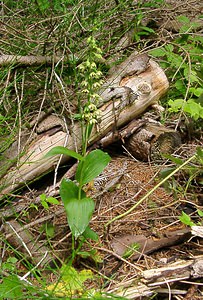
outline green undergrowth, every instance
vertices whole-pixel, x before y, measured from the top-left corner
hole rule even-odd
[[[195,30],[199,23],[192,22],[185,16],[181,16],[176,19],[182,24],[178,36],[171,41],[165,42],[164,45],[150,51],[150,54],[159,59],[161,66],[165,69],[171,85],[166,99],[165,106],[168,108],[166,113],[170,116],[179,113],[184,116],[184,115],[191,118],[197,127],[202,128],[203,110],[203,59],[202,55],[203,47],[203,38],[201,34],[195,31]]]
[[[57,65],[25,66],[17,66],[13,64],[1,67],[0,72],[0,148],[0,177],[7,171],[6,161],[12,164],[22,154],[20,144],[18,153],[9,155],[4,153],[24,130],[34,130],[30,126],[30,121],[37,117],[40,110],[46,112],[51,109],[53,113],[60,116],[64,115],[69,122],[79,121],[81,125],[82,148],[75,152],[69,149],[61,148],[53,148],[49,155],[59,155],[63,154],[74,157],[79,162],[74,180],[63,180],[60,189],[60,193],[67,217],[67,222],[72,234],[72,251],[65,263],[61,262],[62,266],[48,271],[53,273],[54,279],[51,284],[48,274],[29,262],[24,262],[22,256],[19,251],[12,248],[7,244],[6,249],[8,254],[0,264],[0,299],[97,299],[126,299],[102,292],[104,277],[89,270],[77,270],[74,266],[77,257],[85,259],[92,259],[98,264],[103,261],[88,239],[98,242],[98,235],[89,226],[95,207],[94,200],[85,193],[85,185],[90,183],[107,165],[110,159],[105,152],[97,149],[87,154],[87,147],[93,126],[99,120],[99,111],[97,107],[99,99],[98,91],[110,67],[124,59],[135,47],[139,50],[143,50],[145,46],[151,45],[156,34],[155,28],[143,25],[142,21],[147,13],[147,9],[158,9],[165,1],[138,1],[136,8],[132,5],[132,1],[81,1],[65,0],[7,1],[2,2],[2,53],[10,55],[29,55],[56,56],[63,57]],[[203,37],[196,31],[196,24],[191,24],[187,18],[183,16],[178,20],[183,23],[180,31],[173,40],[160,41],[159,47],[150,51],[150,55],[157,58],[166,72],[170,82],[170,89],[162,104],[166,107],[166,112],[162,119],[164,123],[169,117],[190,118],[198,129],[202,130],[203,106],[203,62],[202,51]],[[197,155],[199,162],[188,165],[184,160],[167,157],[176,165],[170,169],[166,168],[163,174],[163,182],[168,184],[167,189],[177,187],[181,193],[185,194],[192,183],[202,177],[202,153],[200,149]],[[133,30],[131,47],[124,49],[116,62],[107,63],[118,52],[115,48],[118,42],[129,30]],[[188,181],[181,191],[173,175],[183,167],[187,174]],[[59,201],[42,193],[40,197],[42,208],[49,210],[50,205],[58,205]],[[47,223],[40,230],[46,233],[47,241],[50,246],[54,232],[52,224]],[[98,288],[89,288],[93,281],[102,282]],[[83,251],[81,246],[86,243],[89,247],[87,251]],[[140,199],[141,203],[153,191],[149,191],[145,198]],[[125,258],[129,257],[132,253],[126,253]],[[1,236],[2,243],[6,243],[3,236]],[[112,278],[104,278],[108,283]],[[131,209],[124,214],[128,215]],[[23,265],[22,271],[18,268]],[[138,202],[132,209],[136,208]]]

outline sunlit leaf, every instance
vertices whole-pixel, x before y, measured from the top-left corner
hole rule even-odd
[[[84,282],[89,279],[93,279],[93,274],[91,270],[83,270],[79,272],[74,268],[70,266],[64,265],[63,265],[60,271],[62,275],[61,281],[56,283],[58,284],[52,284],[47,287],[47,290],[53,292],[55,296],[62,297],[72,297],[85,291],[84,286]]]
[[[203,211],[202,211],[198,209],[197,211],[199,216],[202,217],[203,217]]]
[[[17,276],[13,275],[9,275],[8,277],[4,277],[3,281],[0,285],[0,296],[3,298],[0,298],[1,299],[21,299],[19,298],[22,294],[23,287],[22,283]]]
[[[72,150],[66,148],[62,146],[57,146],[53,148],[45,155],[45,158],[50,157],[56,155],[64,155],[72,157],[78,160],[83,160],[83,156],[82,156],[76,152]]]
[[[150,55],[154,56],[155,57],[161,57],[166,55],[166,53],[164,49],[162,48],[156,48],[158,49],[154,49],[150,51]]]
[[[94,206],[95,208],[94,201],[90,198],[84,198],[78,201],[70,201],[66,207],[66,210],[68,218],[68,223],[70,227],[72,233],[75,237],[76,238],[82,234],[83,234],[87,227],[91,219],[92,215],[94,211]]]
[[[189,215],[188,215],[184,212],[182,212],[182,214],[179,218],[182,223],[189,226],[195,226],[195,223],[193,223]]]
[[[92,216],[94,209],[94,201],[90,198],[86,198],[86,196],[83,190],[81,190],[80,200],[79,197],[79,189],[78,187],[73,181],[64,179],[61,184],[60,189],[60,193],[64,206],[67,215],[68,223],[72,233],[75,237],[76,238],[82,234],[84,234],[83,233],[87,227]]]
[[[80,184],[81,186],[91,181],[101,173],[110,161],[110,156],[106,153],[98,149],[89,153],[84,159],[84,160],[79,163],[76,173],[76,179]]]
[[[46,200],[48,203],[56,205],[59,205],[60,203],[56,198],[52,197],[47,197]]]

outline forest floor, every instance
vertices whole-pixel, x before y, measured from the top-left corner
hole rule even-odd
[[[112,159],[108,166],[91,187],[87,185],[87,190],[90,195],[100,194],[95,199],[96,209],[89,226],[99,235],[99,242],[85,243],[82,249],[83,253],[74,262],[74,267],[79,270],[84,269],[90,269],[98,276],[97,280],[88,283],[88,288],[102,288],[108,293],[115,293],[124,288],[137,284],[140,272],[167,266],[167,264],[182,261],[187,261],[191,258],[203,256],[203,242],[202,237],[192,236],[189,228],[181,222],[179,218],[183,211],[190,216],[195,223],[202,220],[197,214],[197,209],[203,210],[203,194],[201,186],[202,175],[200,171],[200,178],[191,179],[189,169],[181,170],[162,185],[157,186],[169,168],[174,168],[174,163],[166,159],[144,162],[139,161],[132,157],[122,146],[117,144],[103,150],[109,152]],[[49,205],[49,209],[45,209],[40,203],[36,205],[30,205],[17,216],[18,221],[26,227],[32,235],[34,242],[44,246],[50,254],[50,260],[55,259],[67,262],[72,253],[72,240],[65,213],[61,211],[62,205]],[[177,274],[172,272],[169,276],[161,277],[162,281],[156,291],[156,299],[199,300],[203,299],[203,277],[195,279],[184,274],[177,280]],[[193,19],[201,13],[203,8],[200,2],[194,1],[171,1],[171,3],[177,3],[174,9],[159,10],[147,15],[146,24],[156,21],[156,30],[162,40],[165,35],[175,35],[179,27],[176,16],[183,15]],[[198,136],[190,139],[184,133],[183,142],[180,148],[175,151],[174,156],[184,161],[195,154],[197,147],[203,147],[203,136],[201,131]],[[25,191],[23,195],[19,196],[31,203],[33,198],[46,191],[55,174],[51,173]],[[45,275],[49,284],[54,283],[57,275],[49,272]],[[12,251],[4,242],[4,260],[12,255]],[[25,274],[26,268],[20,261],[18,267]],[[183,238],[175,239],[178,235],[183,232]],[[171,232],[174,239],[170,245]],[[144,299],[141,295],[136,298],[131,296],[136,299]],[[137,203],[140,205],[131,210]],[[146,300],[151,297],[146,295]],[[123,214],[121,218],[116,217]],[[87,257],[87,253],[92,253]]]

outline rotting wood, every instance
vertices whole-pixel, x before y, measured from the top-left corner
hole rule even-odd
[[[177,131],[168,128],[164,126],[159,122],[153,119],[148,117],[148,112],[138,119],[135,119],[130,122],[124,127],[114,132],[110,132],[104,137],[100,139],[97,143],[93,144],[92,148],[99,147],[104,148],[115,142],[121,140],[125,147],[134,158],[139,160],[146,161],[160,159],[162,154],[166,153],[169,154],[173,153],[181,144],[181,139],[180,135]]]
[[[57,261],[51,253],[50,249],[43,245],[38,241],[37,242],[29,229],[25,229],[15,220],[10,220],[2,225],[1,228],[1,233],[3,233],[4,237],[8,242],[15,250],[17,252],[22,254],[25,261],[29,261],[33,263],[34,265],[38,265],[39,268],[45,268],[49,267],[51,268],[56,267],[58,262]]]
[[[191,230],[188,228],[184,228],[186,229],[183,229],[165,233],[164,237],[158,239],[147,237],[143,235],[126,235],[119,237],[114,237],[111,243],[111,245],[113,249],[118,255],[123,256],[126,251],[131,251],[130,259],[132,260],[136,260],[147,254],[152,253],[162,248],[169,247],[174,245],[179,244],[187,240],[191,237]],[[133,246],[132,246],[134,243],[138,245],[139,249],[135,250],[133,250]]]
[[[151,159],[155,160],[160,159],[162,154],[172,154],[181,144],[181,139],[180,134],[176,131],[172,129],[167,128],[158,122],[151,119],[145,119],[144,125],[138,130],[131,135],[126,142],[125,146],[130,153],[137,159],[144,161]]]
[[[147,60],[146,56],[139,56],[136,51],[128,59],[119,66],[114,74],[109,77],[101,90],[101,94],[104,103],[101,107],[101,118],[99,123],[94,127],[89,142],[89,146],[104,137],[109,132],[122,127],[145,112],[152,105],[158,103],[160,97],[165,94],[169,86],[169,84],[164,72],[154,60]],[[31,143],[23,156],[18,160],[18,166],[12,167],[2,179],[0,183],[3,187],[1,195],[7,194],[44,174],[53,169],[57,163],[59,156],[52,157],[48,159],[44,159],[44,155],[54,146],[65,146],[70,149],[74,150],[76,145],[79,150],[82,144],[80,122],[75,122],[69,133],[65,132],[61,130],[51,135],[48,132],[42,135],[38,135],[35,140]],[[110,96],[115,83],[115,89],[125,93],[117,97],[114,93]],[[135,62],[137,56],[139,62]],[[68,159],[64,157],[62,162]],[[142,57],[144,57],[144,62],[142,63]]]
[[[115,296],[116,295],[121,297],[125,297],[128,299],[139,299],[145,296],[151,296],[161,291],[161,287],[169,285],[171,286],[175,283],[183,281],[188,279],[192,280],[200,278],[203,278],[203,255],[199,256],[193,257],[186,260],[179,260],[173,263],[168,264],[162,267],[143,271],[139,275],[139,280],[136,279],[129,284],[122,285],[119,282],[119,287],[116,287],[112,290],[108,291],[109,293],[113,292]]]

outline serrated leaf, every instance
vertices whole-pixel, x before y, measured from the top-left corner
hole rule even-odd
[[[64,155],[72,157],[80,161],[83,160],[83,156],[82,156],[76,152],[72,150],[66,148],[62,146],[57,146],[53,148],[45,155],[45,159],[46,158],[56,155]]]
[[[84,160],[79,163],[77,169],[75,178],[81,186],[91,181],[99,175],[104,169],[110,161],[110,156],[106,153],[98,149],[89,153],[84,159]]]

